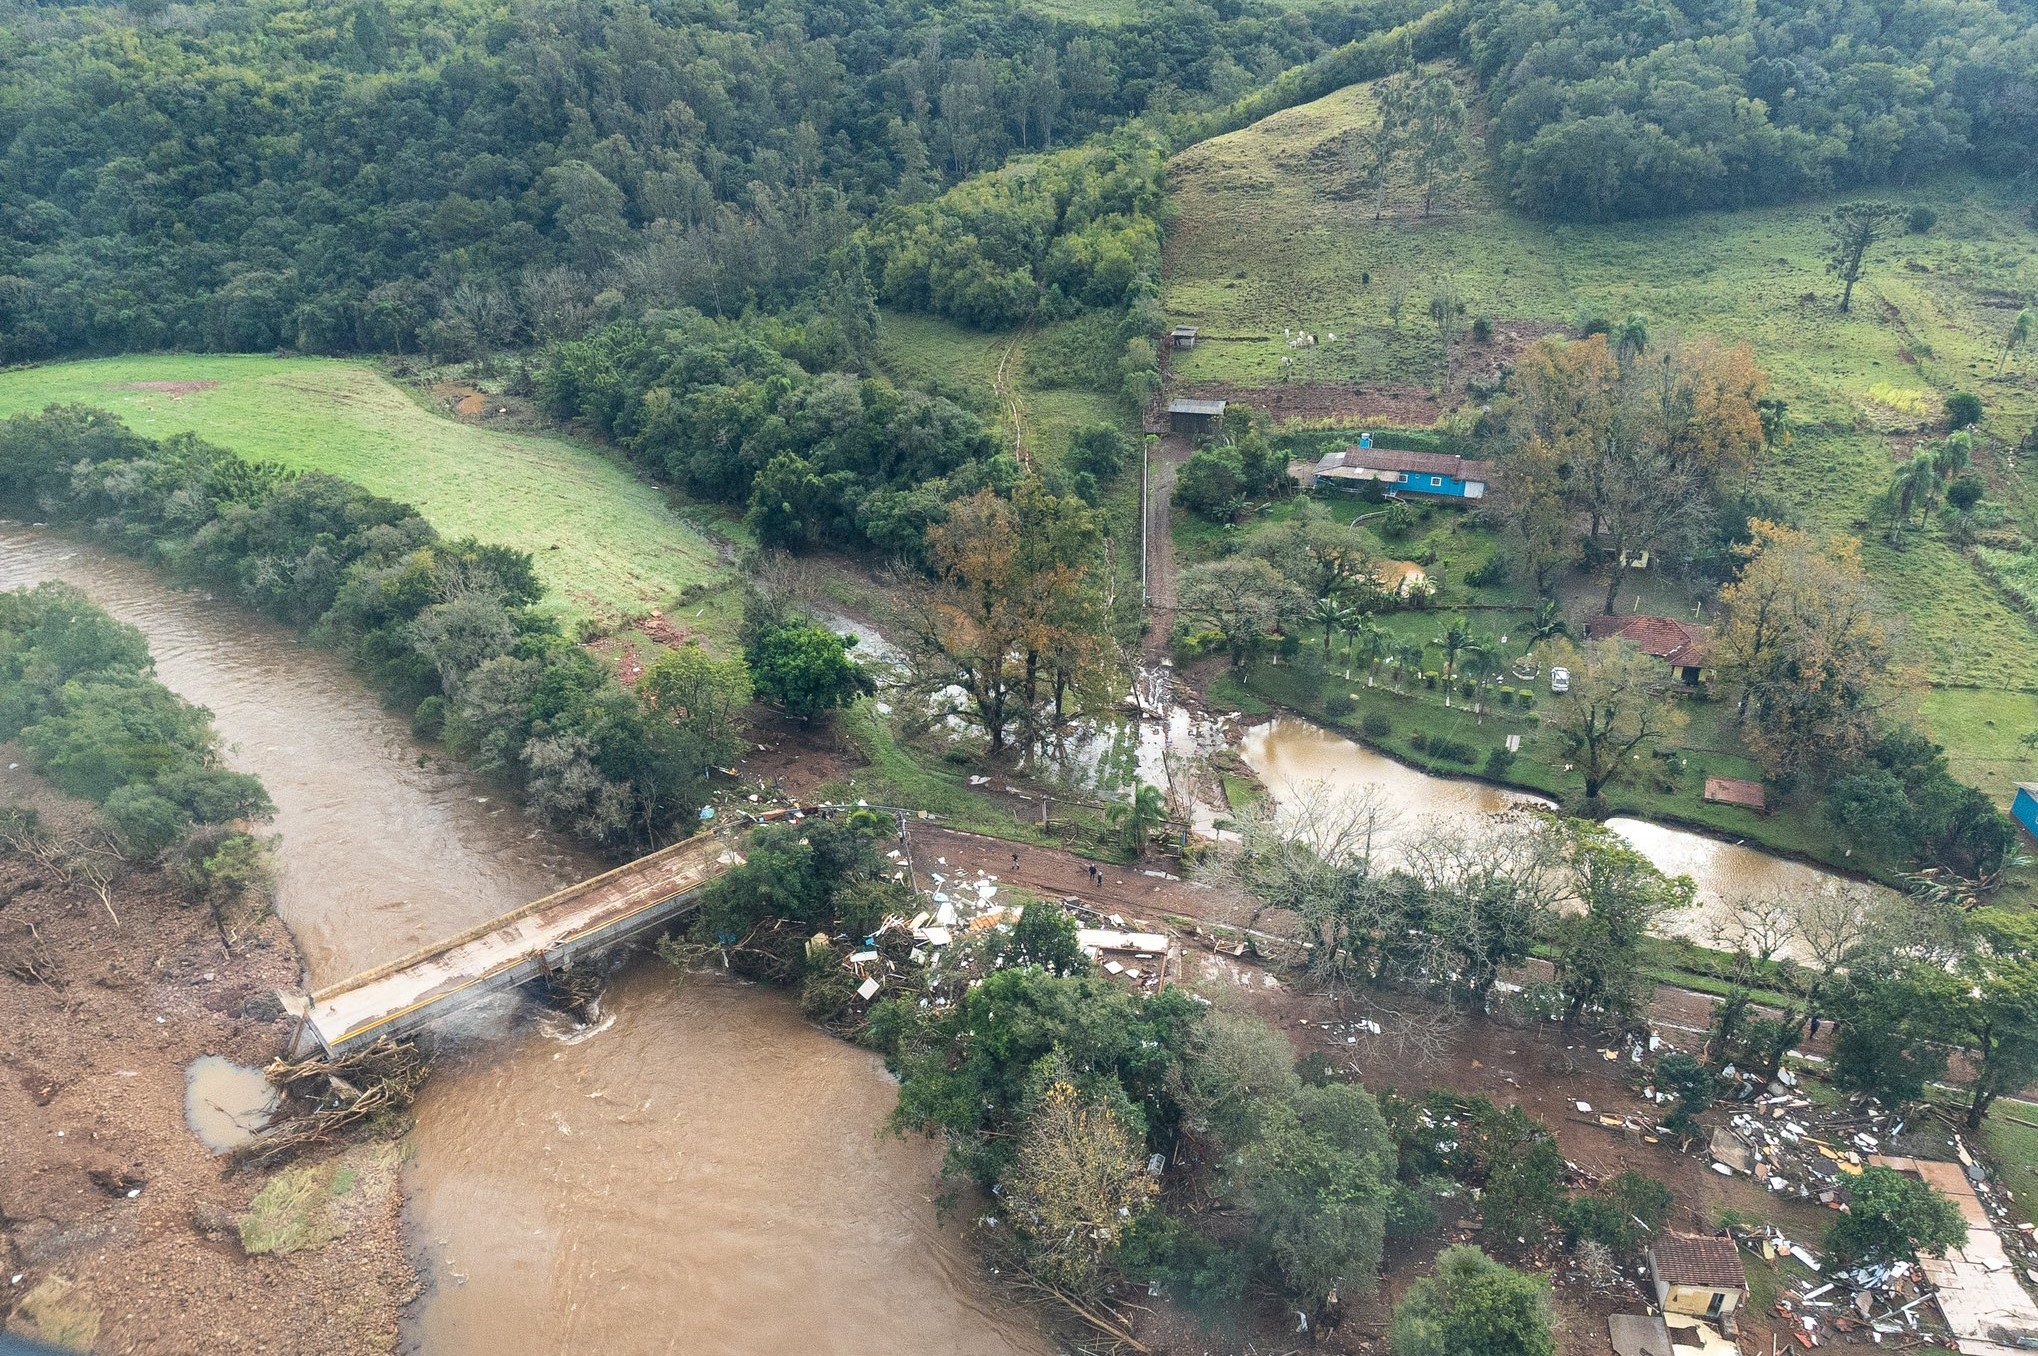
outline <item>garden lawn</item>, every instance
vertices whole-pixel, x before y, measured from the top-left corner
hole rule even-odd
[[[1267,703],[1283,705],[1419,768],[1442,774],[1475,775],[1565,801],[1576,801],[1584,790],[1558,735],[1537,717],[1568,698],[1548,693],[1546,676],[1534,682],[1536,715],[1489,699],[1485,713],[1475,715],[1461,695],[1445,707],[1443,693],[1414,679],[1397,690],[1391,665],[1383,665],[1368,688],[1364,666],[1354,666],[1349,681],[1340,639],[1322,669],[1316,669],[1309,652],[1322,653],[1319,633],[1302,640],[1302,663],[1255,664],[1237,682]],[[1637,773],[1603,790],[1607,813],[1701,828],[1778,851],[1843,866],[1848,864],[1844,845],[1809,805],[1780,801],[1767,816],[1701,799],[1707,776],[1754,778],[1760,772],[1738,740],[1728,704],[1693,700],[1683,705],[1689,720],[1673,746],[1645,755]],[[1425,642],[1443,626],[1443,614],[1402,612],[1379,619],[1396,638]],[[1486,762],[1490,753],[1505,746],[1508,735],[1521,735],[1520,753],[1503,770]],[[1468,760],[1440,758],[1433,749],[1439,741],[1467,746]],[[1333,717],[1323,699],[1339,691],[1351,696],[1352,709]],[[1365,730],[1369,716],[1387,722],[1385,735]],[[1213,684],[1210,699],[1221,705],[1238,705]],[[1432,647],[1425,662],[1433,671],[1442,669],[1441,653]],[[1522,686],[1510,676],[1504,685]]]
[[[1758,485],[1807,525],[1866,538],[1865,563],[1902,621],[1901,658],[1931,686],[1922,713],[1961,775],[2006,803],[2010,784],[2038,770],[2016,739],[2038,726],[2038,632],[2013,595],[1933,532],[1912,534],[1901,552],[1883,543],[1873,503],[1917,440],[1932,435],[1946,393],[1970,389],[1986,402],[1984,430],[2014,445],[2038,413],[2038,360],[2024,354],[1998,377],[2001,343],[2017,310],[2038,295],[2038,257],[2020,200],[2009,186],[1957,175],[1883,196],[1938,211],[1934,226],[1880,244],[1845,317],[1823,263],[1825,201],[1607,225],[1544,224],[1504,208],[1483,146],[1471,147],[1475,172],[1441,195],[1428,218],[1411,190],[1397,185],[1379,224],[1359,180],[1359,132],[1377,120],[1375,87],[1359,84],[1181,152],[1169,165],[1177,216],[1169,231],[1163,298],[1170,320],[1202,329],[1196,348],[1174,358],[1175,381],[1269,388],[1283,381],[1357,384],[1362,395],[1420,394],[1440,380],[1442,355],[1428,300],[1446,283],[1496,330],[1492,348],[1466,342],[1459,371],[1487,371],[1541,334],[1574,327],[1584,315],[1646,314],[1653,340],[1706,336],[1750,343],[1790,411],[1791,439],[1756,473]],[[1978,468],[2028,536],[2038,531],[2038,472],[1988,454]],[[1315,332],[1316,347],[1290,348],[1283,332]],[[1389,316],[1390,295],[1406,296],[1399,324]]]
[[[661,492],[601,452],[556,438],[494,431],[433,414],[366,363],[322,359],[213,355],[167,355],[82,361],[0,372],[0,416],[36,411],[51,403],[83,403],[114,412],[140,433],[158,437],[187,431],[253,459],[330,473],[417,508],[442,534],[502,543],[530,552],[549,595],[544,605],[565,620],[620,617],[671,606],[682,590],[720,587],[730,577],[703,531],[674,515]]]

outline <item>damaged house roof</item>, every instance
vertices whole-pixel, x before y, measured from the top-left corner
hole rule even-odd
[[[1650,1250],[1652,1270],[1657,1280],[1667,1285],[1740,1290],[1746,1290],[1745,1269],[1737,1246],[1730,1238],[1672,1235],[1661,1239]]]

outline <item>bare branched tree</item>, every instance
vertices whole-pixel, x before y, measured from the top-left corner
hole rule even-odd
[[[1379,1041],[1399,1065],[1427,1072],[1441,1067],[1455,1056],[1458,1040],[1466,1021],[1458,1010],[1441,1004],[1415,1000],[1395,1003],[1375,1001],[1371,1018],[1381,1027]]]
[[[1204,875],[1211,884],[1251,904],[1243,926],[1284,930],[1310,947],[1309,968],[1326,977],[1375,973],[1382,944],[1408,936],[1408,877],[1379,869],[1375,858],[1395,818],[1383,788],[1374,785],[1343,793],[1319,783],[1298,788],[1282,808],[1259,807],[1237,820],[1238,842],[1215,859]]]
[[[1441,963],[1430,975],[1469,995],[1475,1008],[1483,1010],[1503,969],[1526,961],[1533,943],[1545,932],[1568,893],[1561,828],[1541,814],[1517,812],[1493,818],[1473,833],[1457,822],[1432,822],[1405,852],[1407,869],[1423,888],[1425,933],[1434,939]]]
[[[1758,962],[1769,962],[1789,949],[1797,934],[1799,905],[1797,898],[1788,892],[1777,891],[1765,894],[1740,896],[1717,903],[1709,912],[1708,922],[1716,936],[1736,951]]]
[[[113,838],[103,826],[93,823],[57,832],[27,813],[0,814],[0,847],[28,858],[68,887],[86,889],[100,903],[117,929],[121,922],[112,904],[113,887],[128,865]]]

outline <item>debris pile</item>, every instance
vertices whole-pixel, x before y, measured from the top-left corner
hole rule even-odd
[[[1871,1102],[1840,1109],[1824,1109],[1796,1091],[1794,1078],[1787,1072],[1729,1116],[1728,1125],[1714,1129],[1708,1148],[1715,1173],[1749,1176],[1771,1191],[1837,1208],[1848,1177],[1859,1175],[1870,1158],[1903,1133],[1908,1123],[1902,1116],[1878,1110]]]
[[[233,1152],[234,1166],[269,1166],[304,1150],[403,1111],[413,1103],[429,1072],[429,1065],[414,1043],[385,1038],[337,1057],[316,1056],[300,1061],[275,1060],[263,1071],[270,1083],[282,1091],[291,1112],[275,1119],[257,1138]]]
[[[922,1002],[938,1006],[1006,962],[991,938],[1011,934],[1023,911],[1025,902],[1014,900],[995,874],[950,874],[945,856],[921,869],[931,886],[922,894],[927,905],[909,919],[896,915],[886,918],[843,962],[857,980],[856,996],[866,1004],[874,1001],[888,988],[905,981],[926,992]],[[1151,993],[1166,984],[1174,958],[1174,939],[1135,920],[1102,912],[1069,897],[1058,906],[1078,919],[1077,943],[1101,973]],[[912,880],[912,863],[896,848],[886,855],[899,866],[898,879]]]

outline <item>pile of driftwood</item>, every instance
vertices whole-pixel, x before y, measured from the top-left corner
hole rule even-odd
[[[550,1002],[582,1023],[593,1024],[601,1019],[601,999],[608,983],[604,971],[593,965],[577,964],[550,971],[545,977],[545,995]]]
[[[266,1079],[283,1093],[285,1110],[257,1139],[233,1152],[236,1166],[265,1167],[410,1107],[431,1067],[414,1043],[386,1038],[339,1057],[314,1056],[300,1061],[274,1060],[265,1070]]]

